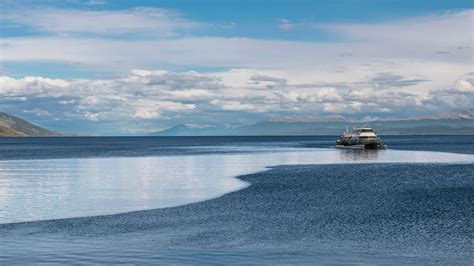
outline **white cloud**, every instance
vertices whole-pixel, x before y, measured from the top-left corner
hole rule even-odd
[[[278,24],[278,29],[283,30],[290,30],[296,27],[298,25],[296,24],[291,22],[290,20],[286,19],[281,19],[280,22],[279,26]]]
[[[45,117],[50,116],[50,113],[48,111],[39,109],[37,108],[29,110],[23,110],[24,113],[29,113],[33,114],[37,116]]]
[[[461,79],[456,81],[453,88],[452,92],[469,93],[474,93],[474,79],[472,78],[468,78],[470,79]]]
[[[285,113],[319,114],[324,113],[346,114],[385,113],[419,112],[425,110],[435,110],[439,112],[467,108],[474,103],[474,94],[471,76],[463,76],[449,86],[425,91],[410,92],[411,87],[424,86],[424,82],[412,82],[413,79],[397,74],[376,74],[372,77],[339,84],[320,83],[299,84],[265,70],[261,73],[251,69],[235,69],[218,73],[174,72],[159,70],[133,70],[125,75],[108,79],[75,79],[67,80],[28,76],[23,78],[0,77],[0,103],[5,109],[20,107],[24,113],[54,117],[58,119],[84,119],[92,121],[126,121],[179,119],[183,123],[195,122],[195,118],[211,113],[210,119],[214,121],[227,112],[241,112],[251,114],[263,113],[270,115]],[[260,80],[268,80],[275,85],[270,88],[263,84],[255,84],[256,77]],[[381,75],[384,81],[389,81],[380,89]],[[401,87],[399,81],[404,81]]]
[[[4,15],[3,19],[12,23],[19,25],[31,27],[40,31],[64,34],[88,33],[109,35],[129,33],[135,34],[144,33],[157,33],[159,37],[173,36],[179,31],[192,29],[202,24],[187,20],[181,17],[179,13],[164,9],[159,8],[141,7],[125,10],[104,10],[100,11],[92,10],[53,8],[39,8],[32,7],[28,9],[18,9]],[[91,3],[99,3],[96,1],[91,1]]]
[[[196,106],[195,104],[185,104],[177,102],[169,101],[161,101],[156,104],[159,109],[170,111],[175,111],[173,112],[180,111],[188,111],[193,110],[197,107]]]
[[[158,66],[198,66],[239,68],[250,69],[267,76],[275,75],[281,78],[300,83],[325,82],[351,82],[369,76],[374,78],[376,73],[396,73],[403,76],[410,76],[412,81],[421,80],[430,80],[417,88],[426,92],[432,88],[449,86],[461,73],[471,71],[473,57],[471,11],[369,24],[335,24],[318,26],[342,35],[344,42],[327,42],[323,43],[273,40],[261,40],[245,38],[201,37],[184,37],[169,39],[154,39],[122,40],[111,38],[66,36],[1,38],[0,43],[0,59],[5,62],[17,62],[52,61],[110,71],[128,71],[134,68],[150,68]],[[387,82],[397,82],[401,87],[411,80],[379,80],[380,85],[385,86]],[[440,50],[449,52],[449,54],[438,54]],[[340,54],[352,54],[341,58]]]
[[[160,117],[161,116],[160,112],[159,112],[155,110],[139,109],[135,111],[135,112],[132,116],[133,118],[146,119],[155,119]]]
[[[463,76],[459,79],[455,81],[453,85],[447,88],[443,89],[436,89],[430,90],[429,95],[422,103],[428,107],[435,108],[449,108],[457,110],[464,109],[472,109],[474,105],[474,73],[471,72]]]
[[[264,112],[268,110],[269,109],[269,105],[258,103],[247,103],[239,101],[233,100],[211,100],[210,103],[219,107],[220,109],[228,111],[236,111],[257,112]]]
[[[216,98],[219,96],[218,95],[211,91],[204,89],[189,89],[185,90],[177,90],[168,92],[169,97],[174,98],[186,100],[208,99]]]
[[[86,5],[94,6],[97,5],[104,5],[108,2],[104,0],[89,0],[90,1],[86,2]]]
[[[300,103],[315,103],[330,102],[334,102],[343,101],[341,96],[336,88],[318,88],[308,89],[306,88],[298,90],[289,88],[291,90],[286,90],[278,94],[281,98],[281,100],[285,102]]]
[[[2,85],[0,88],[0,94],[5,97],[19,97],[27,95],[32,96],[47,94],[54,98],[57,95],[64,94],[69,87],[69,83],[67,81],[59,79],[52,79],[48,78],[27,76],[21,79],[15,79],[10,77],[4,76],[0,76],[0,84]]]
[[[472,40],[472,10],[460,12],[368,24],[345,24],[311,25],[339,35],[342,41],[312,42],[179,35],[183,31],[193,29],[202,24],[184,19],[180,15],[167,10],[140,8],[119,11],[97,11],[52,9],[32,10],[30,16],[22,13],[8,15],[7,19],[48,33],[48,35],[1,38],[0,43],[0,61],[5,62],[54,62],[126,74],[111,78],[65,80],[42,77],[13,78],[0,75],[0,103],[5,110],[19,106],[24,110],[43,110],[55,117],[67,119],[86,119],[94,121],[143,120],[151,121],[167,119],[177,123],[221,122],[233,113],[245,113],[254,120],[264,115],[302,113],[376,114],[455,110],[473,107],[473,76],[459,76],[472,70],[473,53]],[[164,66],[191,67],[217,67],[230,69],[211,73],[150,70]],[[120,38],[105,35],[138,34],[145,34],[146,38]],[[282,20],[283,29],[309,27]]]
[[[20,100],[25,108],[34,107],[24,113],[30,113],[39,109],[34,106],[38,104],[47,109],[43,111],[62,117],[66,116],[71,117],[83,118],[93,121],[122,119],[128,117],[152,119],[161,117],[161,113],[185,112],[194,110],[197,106],[192,103],[181,103],[181,94],[173,95],[175,89],[183,84],[175,85],[181,80],[189,79],[189,73],[172,73],[178,78],[170,84],[157,84],[150,82],[150,78],[161,79],[171,73],[164,71],[153,71],[150,75],[136,79],[138,71],[133,71],[124,77],[112,79],[93,80],[81,79],[69,80],[51,79],[30,76],[19,79],[4,76],[0,77],[0,96],[3,102],[7,99],[17,105]],[[203,86],[197,80],[192,86]],[[208,80],[207,76],[202,78]]]
[[[84,116],[87,120],[94,121],[99,121],[99,117],[100,113],[84,112]]]
[[[434,48],[438,51],[446,51],[441,48],[446,46],[450,51],[459,46],[468,46],[472,45],[472,38],[474,29],[472,23],[473,9],[459,12],[453,12],[442,14],[395,20],[391,21],[378,23],[356,24],[341,23],[320,25],[315,25],[329,31],[341,34],[342,36],[351,38],[366,42],[384,42],[405,47],[412,45],[418,47],[421,45],[426,47],[430,51]],[[454,43],[457,47],[451,47]]]

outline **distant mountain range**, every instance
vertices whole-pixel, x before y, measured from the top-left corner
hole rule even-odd
[[[455,113],[447,113],[430,116],[405,118],[401,119],[390,119],[370,118],[360,119],[338,115],[318,116],[309,116],[299,115],[274,117],[270,119],[253,124],[245,125],[191,125],[181,124],[165,130],[148,134],[152,136],[250,136],[267,135],[271,136],[286,135],[338,135],[348,127],[350,128],[360,126],[366,122],[377,131],[380,135],[474,135],[474,110]],[[15,116],[0,112],[0,136],[16,136],[20,137],[29,136],[65,136],[65,134],[49,130],[33,124]]]
[[[200,126],[192,125],[178,125],[162,131],[152,133],[153,136],[218,136],[227,135],[234,136],[257,135],[338,135],[348,127],[352,128],[367,123],[375,129],[379,134],[386,135],[474,135],[474,109],[466,112],[448,113],[438,115],[419,117],[415,117],[400,119],[386,119],[372,118],[360,119],[338,115],[320,116],[306,116],[300,115],[275,117],[268,120],[248,125],[239,126],[217,125]]]
[[[60,136],[63,134],[56,132],[37,126],[18,117],[14,116],[1,112],[0,113],[0,136],[22,137],[25,136]]]

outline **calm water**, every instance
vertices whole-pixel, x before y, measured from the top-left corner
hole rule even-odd
[[[315,136],[285,137],[273,136],[265,137],[260,137],[82,137],[70,138],[66,137],[56,138],[0,138],[0,160],[33,159],[68,158],[109,157],[132,157],[195,154],[215,154],[245,152],[252,152],[258,148],[333,148],[337,136]],[[474,136],[383,136],[384,141],[389,145],[390,149],[405,150],[439,151],[474,154]]]
[[[321,262],[336,263],[354,262],[383,263],[387,259],[391,262],[403,262],[400,253],[390,254],[380,250],[373,255],[356,252],[361,243],[352,245],[348,239],[327,243],[326,237],[305,239],[320,229],[311,229],[312,233],[289,235],[287,231],[302,220],[286,220],[285,224],[274,227],[270,234],[284,234],[288,238],[296,237],[297,244],[304,252],[293,256],[287,242],[277,239],[273,241],[252,239],[260,233],[240,232],[238,236],[232,235],[227,238],[209,238],[213,245],[200,242],[208,237],[201,234],[211,226],[216,232],[238,232],[241,227],[218,224],[212,220],[180,225],[190,214],[197,218],[209,211],[205,206],[210,202],[217,205],[210,209],[227,208],[239,210],[243,200],[224,201],[228,195],[242,195],[247,192],[246,200],[255,197],[255,201],[244,204],[250,208],[260,200],[268,201],[264,193],[251,194],[252,189],[258,189],[257,181],[248,180],[239,176],[253,174],[257,176],[272,166],[310,165],[314,174],[303,173],[297,168],[285,168],[274,173],[280,178],[266,177],[275,187],[267,192],[270,196],[278,191],[276,184],[285,178],[300,176],[308,180],[329,172],[324,165],[335,166],[331,173],[339,172],[333,179],[341,177],[348,178],[331,188],[333,196],[360,172],[381,165],[372,171],[382,171],[379,180],[360,180],[369,188],[380,185],[382,189],[416,183],[411,189],[431,188],[437,186],[472,191],[473,183],[467,176],[474,176],[474,136],[422,136],[384,137],[390,149],[374,151],[341,150],[333,148],[334,137],[306,137],[128,138],[0,138],[0,235],[4,241],[2,260],[13,262],[116,262],[123,261],[144,263],[157,261],[172,263],[199,261],[205,264],[217,258],[223,263],[245,261],[250,262],[274,252],[288,263],[312,260],[315,254]],[[167,215],[167,223],[176,224],[176,228],[163,229],[163,224],[143,226],[150,214],[133,215],[133,211],[157,209],[168,208],[151,214],[158,215],[170,210],[180,212]],[[266,213],[264,218],[285,214],[286,201],[278,203],[285,195],[299,195],[300,191],[290,187],[281,197],[269,199],[274,203],[278,213]],[[427,250],[412,256],[419,258],[435,257],[429,248],[449,253],[444,246],[433,246],[426,240],[420,244]],[[300,212],[308,211],[304,219],[310,219],[319,216],[309,211],[314,204],[306,206],[312,199],[301,196],[291,200],[303,200]],[[311,183],[306,188],[311,198],[321,194],[320,185]],[[343,250],[357,253],[347,257],[330,253],[336,243]],[[473,203],[470,198],[462,197],[467,200],[455,207],[463,214]],[[471,260],[469,255],[454,252],[449,258],[463,262]],[[399,184],[376,183],[393,174],[397,180],[406,180]],[[464,240],[455,238],[450,245],[459,250],[463,250]],[[117,230],[117,222],[125,216],[127,221],[126,231]],[[244,214],[248,209],[239,211],[249,222],[258,220],[254,213]],[[78,218],[90,216],[107,217],[103,225],[97,224],[93,218]],[[224,211],[217,213],[223,220],[235,214]],[[335,213],[349,211],[329,204]],[[414,177],[409,176],[420,167],[426,167]],[[134,243],[137,249],[131,253],[128,243]],[[229,245],[222,243],[234,243],[231,250],[221,248]],[[472,213],[456,220],[472,219]],[[175,238],[182,234],[190,237],[185,240]],[[384,165],[394,165],[387,173]],[[49,219],[75,218],[66,220],[48,221]],[[402,237],[399,232],[392,234],[394,238]],[[42,245],[32,244],[43,238]],[[466,166],[458,168],[448,168],[452,165]],[[123,215],[99,216],[130,212]],[[193,209],[186,211],[187,206],[197,206]],[[299,209],[294,206],[287,213]],[[166,249],[167,244],[174,247],[170,250]],[[206,214],[207,219],[216,214]],[[391,231],[391,226],[381,230]],[[472,237],[472,231],[468,231],[468,237]],[[466,237],[466,231],[458,237]],[[87,229],[91,222],[96,225]],[[438,184],[439,180],[449,183]],[[237,218],[228,223],[232,225]],[[269,263],[273,260],[261,260]]]

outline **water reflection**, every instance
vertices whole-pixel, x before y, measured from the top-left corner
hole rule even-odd
[[[232,166],[231,158],[219,156],[208,158],[204,156],[183,156],[179,157],[112,158],[97,159],[38,160],[24,161],[0,161],[0,223],[108,214],[145,209],[175,206],[209,199],[245,187],[247,183],[235,178],[240,172],[238,167]]]
[[[340,156],[340,160],[344,162],[347,161],[376,161],[380,153],[384,153],[385,151],[386,150],[366,149],[338,149],[339,154]]]
[[[393,162],[399,163],[412,162],[474,162],[474,155],[468,155],[436,152],[377,150],[306,149],[305,149],[275,149],[274,152],[256,153],[147,157],[120,158],[72,159],[0,161],[0,223],[109,214],[155,208],[176,206],[209,199],[240,189],[249,185],[236,177],[238,176],[263,171],[269,166],[304,164],[382,163]]]

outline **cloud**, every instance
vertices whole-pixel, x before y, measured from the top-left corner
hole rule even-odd
[[[463,93],[474,93],[474,79],[472,78],[467,78],[469,79],[465,79],[457,80],[454,85],[454,87],[449,91],[456,93],[456,92]]]
[[[179,13],[167,9],[146,7],[140,7],[123,10],[93,10],[75,9],[32,7],[28,9],[20,9],[14,10],[3,16],[3,20],[7,21],[15,25],[24,26],[43,32],[63,34],[92,34],[107,35],[148,33],[153,34],[158,34],[159,37],[175,36],[178,32],[192,29],[203,25],[200,23],[184,19]],[[89,4],[97,4],[102,3],[102,1],[90,1]]]
[[[88,120],[93,121],[99,121],[99,117],[100,113],[92,113],[87,111],[83,113],[85,118]]]
[[[104,5],[108,2],[104,0],[90,0],[84,4],[92,6],[99,5]]]
[[[371,80],[374,85],[379,88],[405,87],[410,86],[416,85],[423,82],[429,81],[430,80],[418,79],[407,79],[401,75],[397,75],[392,73],[382,72],[380,73],[376,73],[376,74]]]
[[[231,100],[212,100],[209,102],[213,105],[217,106],[219,109],[227,111],[236,111],[257,112],[264,112],[268,110],[270,106],[264,104],[258,103],[246,103],[241,101]]]
[[[320,42],[254,39],[241,37],[212,37],[193,31],[204,24],[183,18],[179,13],[163,9],[144,8],[110,11],[34,8],[30,14],[13,12],[6,17],[10,22],[29,27],[41,34],[21,37],[5,37],[0,40],[0,60],[7,63],[51,62],[113,74],[108,78],[84,79],[61,79],[27,76],[23,78],[8,77],[9,70],[4,66],[0,80],[0,106],[3,110],[51,121],[52,116],[60,121],[102,122],[119,130],[120,125],[133,123],[135,128],[164,128],[178,123],[205,124],[236,122],[251,122],[277,114],[319,114],[324,113],[370,115],[398,115],[448,111],[473,107],[473,76],[459,76],[472,70],[472,10],[368,24],[354,23],[312,24],[296,25],[287,20],[281,20],[282,30],[306,27],[315,27],[339,38]],[[215,72],[191,71],[168,71],[162,69],[209,69],[223,69]],[[40,116],[31,110],[47,111],[51,116]],[[138,34],[140,38],[129,38]]]
[[[298,25],[293,23],[287,19],[282,19],[281,18],[280,23],[277,28],[281,30],[285,30],[285,31],[293,29]]]
[[[193,89],[175,90],[167,92],[166,96],[167,95],[172,98],[176,98],[184,100],[198,100],[196,99],[205,100],[210,99],[218,97],[215,92],[213,92],[211,87],[211,90],[203,89]]]
[[[284,84],[288,81],[284,78],[279,78],[265,75],[255,74],[250,77],[250,80],[254,81],[258,83],[259,82],[267,82],[282,83]]]
[[[162,68],[166,66],[192,66],[265,69],[278,69],[294,76],[308,75],[320,79],[324,76],[327,81],[345,82],[342,77],[364,72],[370,75],[380,72],[415,75],[419,79],[450,82],[462,71],[468,71],[472,63],[472,28],[471,24],[472,10],[417,18],[367,24],[337,24],[317,25],[318,29],[323,29],[332,34],[340,35],[338,40],[322,42],[308,42],[243,38],[179,35],[179,31],[200,22],[179,23],[183,18],[176,19],[166,11],[134,9],[122,11],[78,11],[80,17],[88,15],[108,18],[108,12],[112,12],[110,22],[106,22],[96,28],[89,25],[71,25],[59,23],[50,27],[38,22],[38,28],[54,30],[58,35],[18,37],[5,37],[0,40],[1,58],[3,62],[54,62],[106,71],[128,71],[135,68]],[[141,32],[160,28],[172,35],[178,34],[175,38],[162,38],[165,34],[153,34],[145,38],[105,38],[98,33],[103,32]],[[72,34],[77,30],[86,30],[94,32],[99,35],[80,36]],[[437,50],[450,52],[449,56],[436,54]],[[172,22],[163,22],[163,27],[154,25],[168,20]],[[39,16],[33,11],[32,18]],[[120,21],[114,22],[117,15]],[[19,21],[30,19],[22,17]]]
[[[280,76],[276,72],[266,71],[259,72],[253,69],[235,69],[216,73],[178,72],[139,69],[131,71],[125,75],[103,79],[53,79],[29,76],[24,78],[0,77],[0,104],[2,110],[49,121],[53,119],[58,122],[79,121],[94,123],[100,128],[99,122],[107,124],[120,123],[139,125],[149,128],[164,127],[182,123],[202,124],[227,123],[230,116],[234,122],[240,117],[247,117],[251,122],[266,116],[300,114],[312,115],[327,114],[351,114],[364,116],[370,114],[383,116],[387,114],[423,113],[427,110],[441,112],[471,108],[474,103],[474,88],[471,74],[462,76],[448,87],[429,90],[425,92],[410,92],[407,88],[418,86],[422,83],[413,82],[409,84],[398,82],[413,79],[394,73],[377,74],[374,78],[356,80],[342,84],[318,83],[301,84]],[[255,80],[274,83],[271,90],[264,84],[255,84]],[[115,128],[119,132],[127,132],[127,126]],[[381,80],[384,84],[382,90],[380,84]]]
[[[456,80],[452,86],[446,89],[436,89],[430,90],[429,95],[424,102],[425,105],[432,108],[448,108],[452,110],[462,110],[471,109],[474,105],[474,73],[469,73],[462,76],[460,79]]]
[[[28,110],[24,110],[23,112],[28,114],[29,113],[33,114],[37,116],[44,117],[45,117],[52,115],[47,111],[35,108],[35,109]]]
[[[159,111],[151,109],[142,108],[138,108],[133,115],[130,115],[134,118],[145,119],[155,119],[160,117],[161,115],[161,113]]]
[[[134,70],[125,76],[114,79],[90,80],[84,79],[68,80],[52,79],[30,76],[19,79],[4,76],[0,77],[0,103],[5,104],[7,99],[10,104],[18,106],[20,102],[24,109],[23,113],[43,116],[48,115],[64,119],[73,117],[78,120],[85,119],[92,121],[113,120],[135,118],[151,119],[160,118],[164,114],[192,111],[196,108],[196,104],[179,102],[183,97],[173,94],[184,86],[178,83],[183,80],[187,80],[190,88],[194,86],[207,86],[196,78],[190,83],[190,77],[195,75],[190,73],[172,74],[166,71],[156,71],[150,72],[146,75],[142,75],[144,71]],[[164,78],[175,81],[168,83],[155,83],[149,81]],[[214,83],[206,87],[212,90]],[[206,76],[202,80],[210,80]]]
[[[457,46],[469,46],[472,39],[473,28],[471,23],[474,10],[464,10],[466,11],[454,12],[403,19],[396,20],[378,23],[356,23],[350,24],[346,23],[324,24],[320,24],[316,26],[341,35],[348,38],[364,41],[388,42],[394,44],[399,44],[404,46],[411,45],[418,46],[424,44],[430,44],[431,47],[438,47],[452,44],[457,42],[465,44]],[[434,51],[448,51],[443,49],[437,49]],[[406,43],[407,39],[411,42]]]
[[[306,89],[302,89],[296,90],[294,89],[286,90],[277,93],[281,101],[285,103],[328,103],[342,101],[342,97],[341,96],[336,88],[324,88],[310,89],[304,88]]]

